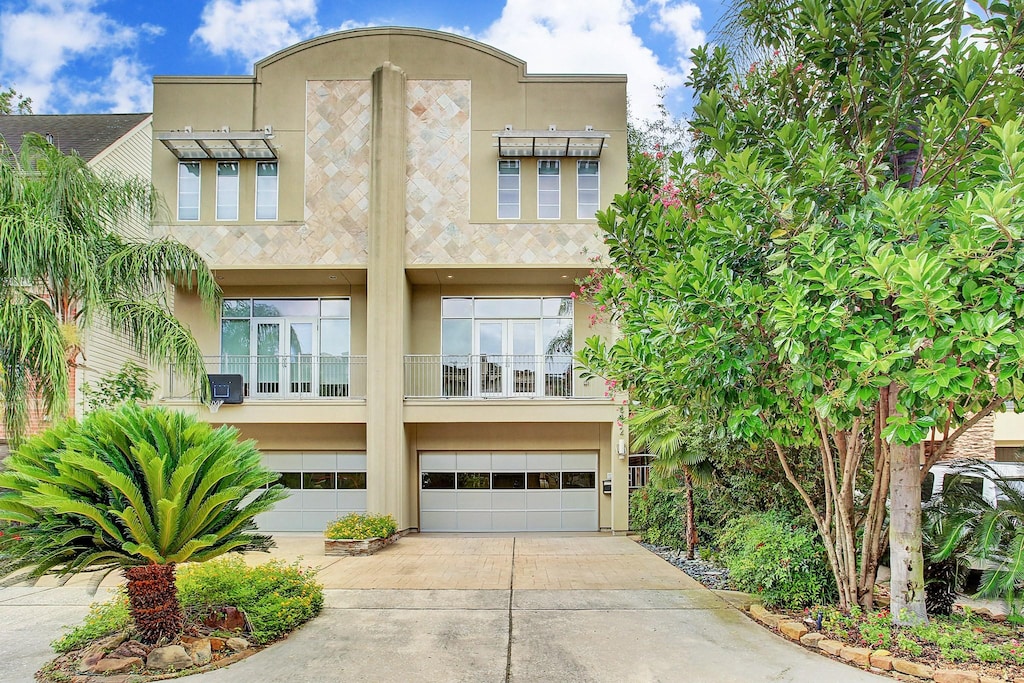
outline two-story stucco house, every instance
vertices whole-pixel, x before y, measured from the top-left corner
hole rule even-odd
[[[162,391],[164,403],[198,410],[212,422],[236,425],[245,437],[255,438],[293,496],[259,521],[264,530],[318,531],[346,510],[392,513],[402,527],[426,531],[625,530],[628,524],[626,434],[618,422],[621,407],[599,381],[584,382],[573,368],[571,353],[592,333],[610,334],[571,293],[603,249],[594,214],[623,189],[627,170],[625,76],[531,75],[524,62],[479,42],[426,29],[378,28],[331,34],[290,47],[256,63],[254,77],[158,77],[154,79],[153,181],[166,200],[168,213],[153,226],[156,236],[171,235],[206,255],[224,292],[223,309],[212,314],[184,291],[175,296],[176,315],[189,322],[209,359],[210,373],[227,376],[222,405],[197,406],[170,373]]]

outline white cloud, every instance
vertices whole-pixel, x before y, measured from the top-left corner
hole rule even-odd
[[[501,16],[477,38],[526,61],[529,73],[625,73],[628,77],[628,92],[633,115],[642,118],[656,117],[659,102],[658,87],[664,85],[669,93],[683,85],[690,64],[688,59],[689,49],[704,41],[704,33],[698,27],[701,12],[693,3],[656,0],[641,8],[628,0],[508,0]],[[678,57],[674,63],[664,63],[643,41],[633,26],[640,20],[650,21],[654,30],[671,34]]]
[[[101,109],[124,111],[122,107],[130,105],[135,110],[148,99],[139,96],[128,97],[124,88],[126,79],[149,82],[149,76],[142,73],[144,68],[125,55],[138,41],[140,35],[157,35],[164,29],[150,24],[139,27],[127,26],[96,9],[97,0],[30,0],[21,11],[3,10],[0,14],[0,82],[32,98],[34,111],[41,113],[58,111],[83,99],[83,93],[93,110]],[[64,70],[71,62],[85,58],[99,59],[100,63],[110,58],[112,82],[103,86],[111,97],[104,97],[102,91],[80,78],[66,77]],[[141,105],[148,109],[151,103]]]
[[[109,73],[93,82],[90,87],[84,88],[76,93],[69,95],[69,100],[77,111],[94,111],[105,108],[112,112],[133,112],[152,111],[152,81],[140,63],[130,57],[122,56],[113,60]]]
[[[203,9],[201,26],[192,34],[192,40],[200,42],[214,55],[241,58],[250,64],[281,49],[322,32],[317,20],[317,0],[210,0]]]

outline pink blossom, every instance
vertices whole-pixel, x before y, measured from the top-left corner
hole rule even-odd
[[[803,65],[802,63],[798,63],[794,68],[794,73],[797,73],[803,70]]]
[[[577,293],[574,291],[570,293],[570,298],[575,299],[577,298]]]

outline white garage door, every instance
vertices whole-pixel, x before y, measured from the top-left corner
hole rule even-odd
[[[420,453],[420,530],[426,531],[598,531],[598,457],[595,453]]]
[[[273,510],[257,516],[256,521],[261,531],[282,532],[294,531],[309,532],[322,532],[331,521],[350,512],[366,512],[366,457],[365,453],[319,451],[315,452],[264,452],[263,465],[281,474],[280,482],[291,491],[289,497],[277,504]]]

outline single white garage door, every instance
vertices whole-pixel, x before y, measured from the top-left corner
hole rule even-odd
[[[260,530],[271,532],[322,532],[331,521],[350,512],[366,512],[366,456],[364,452],[264,452],[263,464],[270,469],[281,474],[280,482],[291,491],[289,497],[277,504],[273,510],[257,516],[256,521]]]
[[[598,531],[598,457],[596,453],[420,453],[420,530],[426,531]]]

